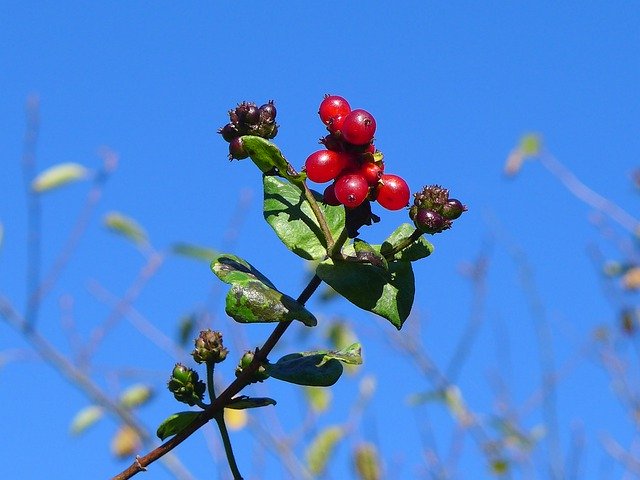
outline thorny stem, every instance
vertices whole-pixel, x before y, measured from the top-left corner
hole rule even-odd
[[[123,480],[128,479],[140,472],[145,470],[147,466],[165,455],[180,444],[223,410],[232,398],[251,383],[251,378],[278,342],[292,322],[279,322],[261,348],[256,351],[254,358],[250,366],[226,388],[196,419],[183,430],[161,445],[144,456],[137,458],[131,466],[112,478],[112,480]],[[315,274],[297,299],[298,303],[304,305],[323,281]]]

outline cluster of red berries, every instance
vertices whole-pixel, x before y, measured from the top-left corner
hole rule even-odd
[[[277,112],[273,100],[259,107],[254,102],[241,102],[236,108],[229,111],[230,122],[218,130],[225,141],[229,142],[229,159],[243,159],[249,157],[243,146],[241,138],[244,135],[250,135],[259,136],[269,140],[277,136],[278,126],[275,122]]]
[[[381,153],[377,151],[373,143],[376,126],[375,118],[367,111],[360,109],[352,110],[346,99],[336,95],[326,95],[320,105],[319,116],[330,133],[319,141],[327,148],[313,153],[305,161],[305,169],[308,179],[317,183],[333,182],[323,191],[324,203],[331,205],[343,205],[350,208],[358,207],[366,200],[375,200],[388,210],[397,210],[407,206],[410,198],[410,190],[405,180],[396,175],[384,173],[384,164]]]
[[[451,228],[453,220],[458,219],[467,208],[457,199],[449,198],[449,191],[438,185],[432,185],[430,186],[425,186],[422,191],[414,194],[414,204],[409,211],[410,218],[414,221],[415,227],[424,233],[431,234],[439,233],[447,229]]]

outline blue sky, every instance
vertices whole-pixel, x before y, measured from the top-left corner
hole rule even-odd
[[[0,253],[0,292],[20,308],[25,301],[26,213],[20,163],[27,97],[35,92],[41,100],[41,126],[37,149],[38,170],[63,162],[78,162],[93,170],[99,167],[98,149],[108,145],[121,158],[75,256],[42,306],[40,326],[45,337],[67,354],[73,351],[61,325],[60,297],[72,295],[77,333],[84,339],[111,311],[90,287],[98,283],[118,298],[127,291],[145,260],[129,243],[104,231],[100,218],[113,209],[139,220],[156,248],[163,251],[179,240],[231,251],[247,259],[293,297],[303,288],[305,265],[280,244],[262,218],[260,176],[249,162],[228,163],[225,144],[215,131],[227,121],[226,111],[241,100],[276,101],[281,128],[276,142],[293,165],[301,166],[324,132],[316,112],[323,93],[336,93],[376,115],[376,144],[385,154],[387,170],[405,177],[414,191],[426,184],[441,183],[470,208],[453,230],[433,238],[437,253],[415,268],[418,291],[414,311],[426,353],[445,369],[474,307],[472,288],[459,267],[484,255],[489,261],[478,335],[457,381],[470,408],[486,416],[496,411],[495,377],[502,376],[521,423],[531,429],[541,422],[540,405],[521,410],[541,385],[534,322],[510,249],[514,244],[525,254],[552,333],[557,368],[563,372],[557,400],[561,445],[566,458],[574,431],[584,431],[579,478],[618,478],[622,471],[600,444],[607,434],[627,448],[633,440],[633,427],[596,358],[585,352],[595,326],[612,323],[616,311],[606,299],[588,247],[597,245],[608,258],[622,255],[590,222],[591,209],[572,196],[538,164],[529,163],[515,180],[502,176],[503,161],[525,131],[541,132],[548,149],[585,183],[633,213],[638,197],[629,179],[640,154],[640,7],[632,2],[453,2],[352,2],[328,2],[294,5],[254,2],[207,4],[163,2],[6,2],[0,6],[0,169],[0,219],[5,231]],[[40,478],[53,470],[59,478],[111,477],[127,464],[111,459],[107,444],[117,424],[107,419],[78,439],[67,434],[70,419],[88,400],[35,357],[18,333],[0,325],[0,358],[15,358],[0,368],[0,401],[5,432],[0,443],[7,478]],[[409,360],[391,349],[384,338],[396,332],[345,302],[309,303],[325,316],[347,317],[365,347],[365,365],[360,374],[377,377],[377,390],[355,437],[379,443],[389,478],[411,478],[420,472],[426,428],[431,431],[443,457],[447,457],[453,422],[440,404],[413,411],[406,406],[407,395],[431,388]],[[187,312],[209,310],[214,327],[228,332],[231,320],[224,317],[221,286],[205,264],[169,257],[136,301],[135,308],[169,336],[174,335],[176,322]],[[179,407],[161,387],[175,360],[122,321],[105,341],[94,360],[94,377],[110,394],[144,379],[161,389],[153,403],[139,412],[150,429]],[[61,248],[88,192],[88,184],[80,183],[42,196],[43,271],[47,271]],[[209,478],[216,467],[199,433],[177,451],[196,478]],[[357,379],[345,380],[334,389],[334,409],[319,425],[344,421],[357,390]],[[477,448],[467,439],[455,471],[459,478],[481,478],[487,472]],[[296,429],[286,412],[305,408],[297,389],[287,386],[270,387],[287,430]],[[378,212],[384,220],[362,236],[375,243],[406,219],[404,212]],[[260,442],[244,431],[236,434],[241,464],[254,458]],[[326,478],[349,476],[349,443],[344,443]],[[248,345],[258,345],[270,329],[255,325],[241,329]],[[531,456],[542,477],[548,459],[544,443]],[[265,478],[282,478],[283,472],[266,453]],[[234,224],[236,206],[242,195],[251,199]],[[311,342],[291,333],[286,349]],[[149,478],[169,478],[161,467],[152,466]],[[228,382],[234,369],[230,361],[221,374]],[[112,374],[127,367],[133,370],[130,378]]]

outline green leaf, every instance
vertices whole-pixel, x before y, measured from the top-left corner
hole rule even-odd
[[[433,245],[422,236],[418,240],[414,242],[408,247],[395,254],[393,259],[403,261],[415,261],[428,256],[432,254],[434,249]],[[408,223],[404,223],[397,228],[382,244],[380,251],[383,254],[392,250],[394,246],[398,244],[402,241],[410,237],[416,227]]]
[[[214,259],[211,264],[211,269],[216,276],[225,283],[230,284],[240,283],[251,280],[257,280],[265,284],[270,287],[275,289],[275,287],[266,276],[261,273],[250,264],[243,259],[234,255],[228,254],[221,254]]]
[[[265,323],[298,320],[310,327],[317,325],[317,320],[312,313],[294,299],[256,280],[233,284],[226,297],[226,313],[239,323]]]
[[[356,238],[353,245],[357,258],[363,260],[372,265],[383,269],[388,271],[388,263],[384,256],[372,246],[363,240]]]
[[[135,408],[148,402],[153,396],[153,391],[151,387],[142,384],[138,384],[130,387],[124,391],[120,397],[120,404],[125,408]]]
[[[305,456],[309,470],[314,475],[321,475],[325,470],[338,443],[343,437],[345,432],[343,428],[339,426],[332,426],[324,429],[316,436],[307,449]]]
[[[104,223],[107,228],[113,232],[123,236],[137,244],[147,243],[148,239],[146,233],[135,220],[118,212],[108,212],[104,218]]]
[[[370,265],[338,261],[334,263],[330,258],[319,264],[316,270],[317,275],[339,293],[355,305],[363,309],[377,314],[390,321],[397,329],[401,329],[402,325],[409,315],[412,307],[415,291],[413,270],[410,263],[405,261],[397,261],[389,263],[389,274],[385,275],[379,268]]]
[[[158,428],[156,434],[162,441],[169,437],[178,434],[194,421],[200,414],[200,412],[194,411],[185,411],[172,414],[163,421]]]
[[[339,360],[325,358],[325,352],[303,352],[286,355],[278,360],[275,364],[267,363],[264,365],[267,373],[272,377],[284,381],[300,385],[313,386],[330,386],[336,383],[343,371],[343,367]]]
[[[321,260],[327,255],[326,244],[323,233],[309,204],[305,199],[302,191],[298,187],[273,176],[264,176],[263,180],[264,192],[264,218],[287,248],[301,257],[308,260]],[[343,206],[329,206],[322,203],[322,196],[316,192],[312,192],[319,206],[325,217],[329,229],[335,240],[344,229],[345,219],[345,212]]]
[[[300,182],[304,180],[305,174],[293,174],[289,170],[289,164],[275,144],[261,137],[255,136],[247,135],[242,137],[242,143],[246,151],[259,169],[264,173],[269,172],[276,168],[279,174],[293,182]]]
[[[75,415],[70,426],[70,432],[75,435],[80,435],[104,416],[104,412],[103,408],[97,405],[91,405],[84,408]]]
[[[87,176],[87,169],[81,165],[74,163],[63,163],[51,167],[39,174],[32,182],[31,187],[33,191],[40,193],[57,188],[69,183],[83,179]]]
[[[230,402],[224,407],[229,409],[241,410],[245,409],[262,407],[270,405],[276,405],[277,402],[274,399],[266,397],[255,397],[241,396],[231,399]]]
[[[336,351],[316,352],[319,353],[324,353],[324,358],[320,365],[321,365],[332,359],[336,359],[343,363],[351,365],[358,365],[362,364],[361,347],[360,343],[354,343],[343,349]]]
[[[211,264],[212,271],[223,281],[232,285],[226,297],[226,313],[240,323],[259,323],[298,320],[308,326],[315,326],[317,322],[316,318],[302,305],[294,299],[278,291],[272,283],[262,274],[246,261],[236,256],[224,254],[217,257]]]
[[[192,258],[196,260],[200,260],[210,262],[219,254],[216,251],[210,248],[198,246],[186,243],[177,243],[172,246],[172,253]]]

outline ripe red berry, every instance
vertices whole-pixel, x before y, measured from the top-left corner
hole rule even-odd
[[[377,163],[371,162],[366,162],[361,165],[359,169],[359,173],[367,180],[368,184],[372,186],[376,185],[381,178],[383,174],[383,167]]]
[[[347,100],[342,97],[335,95],[326,95],[320,105],[318,114],[325,125],[329,125],[330,120],[335,117],[340,116],[344,117],[352,110]]]
[[[376,199],[381,206],[390,210],[398,210],[408,205],[410,194],[409,188],[406,182],[400,176],[389,174],[383,174],[381,178],[381,182],[377,189],[377,195]]]
[[[312,181],[318,183],[323,183],[335,179],[340,173],[346,165],[346,158],[343,153],[330,150],[321,150],[313,153],[306,159],[305,168],[308,178]]]
[[[341,202],[337,198],[335,194],[335,183],[330,183],[325,189],[323,193],[323,199],[324,203],[328,205],[335,206],[341,205]]]
[[[329,122],[327,123],[327,127],[330,132],[333,133],[337,133],[335,132],[341,131],[346,115],[337,115],[335,116],[330,118]]]
[[[374,136],[376,128],[376,122],[373,116],[367,111],[361,109],[357,109],[350,112],[346,117],[342,125],[341,130],[344,139],[351,144],[362,145],[370,143]]]
[[[362,175],[355,173],[351,173],[340,176],[336,181],[334,189],[336,198],[339,201],[347,207],[353,208],[359,206],[367,197],[369,189],[369,186],[366,180]]]

